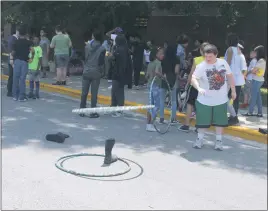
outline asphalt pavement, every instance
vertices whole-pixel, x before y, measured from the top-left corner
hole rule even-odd
[[[267,145],[243,140],[228,136],[224,137],[225,146],[223,152],[213,151],[214,136],[206,134],[206,144],[202,150],[193,149],[192,144],[196,137],[195,133],[185,133],[178,131],[176,127],[172,127],[166,135],[145,132],[145,118],[139,114],[127,113],[125,117],[117,118],[102,115],[99,119],[82,118],[70,111],[79,106],[79,101],[55,94],[41,93],[41,99],[24,102],[16,102],[5,96],[4,86],[2,83],[2,209],[39,210],[64,210],[137,209],[151,210],[182,209],[235,209],[258,210],[267,208]],[[117,140],[113,152],[120,157],[130,159],[131,171],[126,175],[112,178],[94,179],[87,179],[67,174],[55,168],[55,162],[62,156],[80,152],[95,153],[104,153],[104,141],[111,136]],[[108,167],[100,167],[103,161],[101,158],[90,157],[86,158],[77,158],[67,161],[65,166],[70,169],[87,173],[115,173],[126,168],[123,163],[116,163]],[[63,144],[45,141],[45,134],[61,132],[71,135]]]

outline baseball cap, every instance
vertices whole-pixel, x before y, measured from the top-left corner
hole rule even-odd
[[[116,34],[117,33],[122,33],[123,32],[122,28],[118,27],[115,29]]]

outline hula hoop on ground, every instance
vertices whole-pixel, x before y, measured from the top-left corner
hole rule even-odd
[[[153,122],[154,127],[158,133],[163,134],[167,133],[171,125],[171,120],[172,122],[171,116],[171,114],[169,118],[167,123],[166,121],[164,124],[160,123],[160,116],[159,112],[160,110],[158,107],[158,110],[156,112],[156,117],[152,120]],[[166,84],[167,89],[165,94],[166,94],[165,96],[170,96],[169,102],[167,103],[167,107],[170,107],[172,99],[171,90],[168,82],[167,79],[163,78],[161,82]],[[154,83],[155,83],[156,79],[159,79],[159,77],[155,76],[152,81],[150,86],[149,97],[149,102],[153,104],[152,99]],[[161,100],[161,96],[159,96],[159,99],[157,100]],[[164,100],[165,102],[166,97],[164,97],[163,101]],[[157,116],[159,116],[159,119],[157,119]],[[153,107],[151,110],[151,114],[152,112]],[[158,94],[160,95],[160,93]],[[164,101],[163,103],[165,103]]]
[[[75,154],[69,155],[59,158],[55,164],[56,167],[62,171],[76,176],[89,177],[113,177],[123,175],[127,173],[131,170],[130,164],[125,160],[121,158],[118,158],[118,161],[123,162],[127,167],[127,169],[121,172],[116,173],[112,174],[89,174],[81,173],[71,170],[64,168],[63,163],[67,160],[76,157],[88,156],[93,157],[105,157],[104,155],[100,154],[82,153],[78,154]]]

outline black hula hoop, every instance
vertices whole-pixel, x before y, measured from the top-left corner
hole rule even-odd
[[[171,125],[171,116],[170,114],[170,118],[166,128],[164,128],[166,129],[162,131],[158,129],[155,123],[156,121],[156,117],[154,120],[153,118],[153,123],[154,127],[158,133],[163,134],[167,133]],[[157,77],[158,78],[160,77],[155,76],[152,81],[150,86],[149,97],[150,104],[152,101],[151,102],[152,95],[152,91],[153,85]],[[170,96],[170,100],[171,98],[172,97],[171,94],[171,90],[168,82],[166,78],[163,78],[160,80],[165,81],[166,85],[167,83],[167,89],[168,87],[167,92],[169,93],[166,93]],[[171,102],[171,100],[169,102],[168,107]]]
[[[75,154],[69,155],[59,158],[55,164],[56,167],[62,171],[76,176],[87,177],[114,177],[126,174],[127,173],[131,170],[130,164],[125,160],[122,158],[118,158],[118,161],[123,162],[127,167],[127,169],[121,172],[112,174],[88,174],[76,172],[72,170],[67,170],[69,169],[64,168],[63,163],[67,160],[76,157],[88,156],[93,157],[105,157],[104,155],[100,154],[99,154],[82,153],[78,154]]]

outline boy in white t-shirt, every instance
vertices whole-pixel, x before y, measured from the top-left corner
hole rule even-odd
[[[233,101],[236,97],[236,94],[234,82],[234,78],[228,64],[225,60],[217,58],[218,51],[216,46],[210,44],[204,47],[205,56],[205,60],[197,66],[192,76],[191,84],[198,90],[198,96],[196,102],[196,128],[198,128],[198,137],[193,146],[194,148],[201,149],[203,145],[203,141],[205,132],[205,129],[211,126],[215,126],[216,131],[216,135],[215,150],[223,150],[222,142],[222,138],[223,128],[228,126],[227,108],[228,96],[228,89],[227,80],[232,90],[231,94]]]

